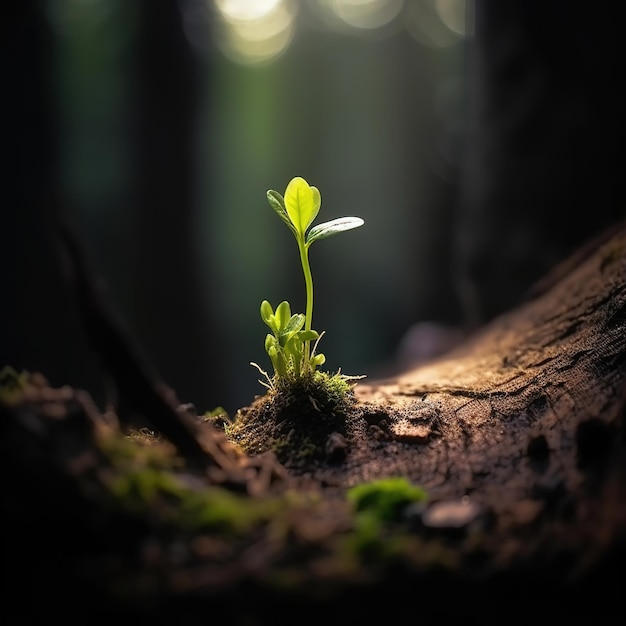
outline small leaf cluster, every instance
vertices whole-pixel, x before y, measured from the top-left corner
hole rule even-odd
[[[261,317],[272,332],[266,335],[265,344],[265,349],[272,363],[276,375],[285,378],[292,377],[300,378],[305,361],[305,342],[312,341],[318,341],[321,335],[317,331],[304,329],[305,321],[305,315],[300,313],[292,314],[289,303],[285,300],[278,305],[275,312],[268,301],[264,300],[261,305]],[[325,356],[314,352],[308,359],[307,365],[312,374],[317,367],[325,362]]]

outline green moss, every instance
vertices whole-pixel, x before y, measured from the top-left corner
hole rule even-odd
[[[244,494],[237,494],[216,486],[199,486],[195,488],[187,484],[183,478],[167,472],[144,469],[118,475],[110,481],[109,486],[116,503],[123,510],[141,517],[153,519],[163,525],[175,528],[183,532],[216,531],[226,535],[242,535],[248,532],[255,526],[267,521],[283,506],[278,499],[255,500]]]
[[[315,398],[329,406],[338,405],[352,389],[353,385],[351,381],[358,377],[350,377],[337,372],[333,374],[323,371],[317,370],[308,374],[300,376],[289,375],[285,376],[275,376],[272,380],[272,392],[278,396],[289,396],[306,394]]]
[[[347,499],[353,503],[356,511],[360,513],[366,513],[381,521],[391,521],[398,520],[406,506],[414,502],[425,502],[428,498],[427,492],[419,486],[413,484],[403,477],[390,477],[356,485],[347,491]]]
[[[238,534],[247,533],[254,527],[269,520],[286,506],[280,498],[254,499],[242,494],[237,494],[218,487],[212,487],[207,489],[193,491],[188,489],[182,495],[179,521],[183,527],[193,531],[202,530],[213,530]]]
[[[427,492],[419,486],[412,484],[403,477],[390,477],[359,484],[346,491],[346,497],[352,505],[355,514],[353,531],[345,537],[342,546],[346,557],[366,561],[373,560],[392,561],[397,557],[407,552],[415,540],[406,529],[402,530],[403,513],[408,505],[415,502],[425,502],[428,497]]]
[[[250,407],[238,411],[233,422],[225,425],[224,430],[229,439],[240,446],[249,454],[256,454],[268,451],[274,451],[283,463],[324,456],[326,441],[333,431],[346,435],[346,424],[356,405],[351,378],[343,375],[317,371],[308,376],[297,378],[278,378],[266,394],[257,398]]]
[[[141,518],[148,518],[159,524],[177,529],[182,532],[215,531],[228,535],[241,535],[270,518],[284,505],[279,498],[254,499],[245,494],[234,493],[218,486],[207,486],[201,478],[185,473],[182,460],[175,455],[171,446],[152,433],[143,430],[124,435],[118,434],[105,437],[100,445],[111,463],[112,471],[104,476],[104,481],[109,493],[111,507]]]

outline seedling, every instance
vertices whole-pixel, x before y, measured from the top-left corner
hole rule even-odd
[[[317,345],[323,334],[312,329],[313,300],[313,281],[308,256],[310,247],[313,242],[364,225],[364,220],[357,217],[341,217],[309,228],[320,210],[321,198],[319,190],[300,177],[294,177],[288,184],[284,196],[273,190],[267,191],[267,198],[270,205],[292,232],[297,242],[301,264],[304,276],[306,295],[306,305],[305,314],[300,313],[292,314],[290,304],[286,301],[281,302],[275,310],[267,300],[263,300],[260,308],[261,318],[273,333],[266,335],[265,348],[274,368],[273,379],[255,363],[251,363],[265,375],[271,388],[276,381],[298,380],[311,376],[325,361],[325,356],[316,352]]]

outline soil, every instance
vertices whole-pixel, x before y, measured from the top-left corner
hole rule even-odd
[[[259,450],[244,449],[228,434],[228,420],[199,415],[139,362],[92,289],[87,272],[83,277],[83,311],[101,356],[126,401],[102,413],[84,390],[50,388],[43,373],[5,374],[5,391],[0,402],[5,486],[5,607],[21,623],[42,623],[53,615],[68,622],[108,623],[113,619],[142,619],[148,623],[201,624],[217,618],[231,624],[357,623],[379,618],[405,624],[434,619],[474,624],[549,622],[588,618],[602,624],[623,611],[622,565],[626,549],[626,225],[622,225],[557,269],[523,305],[483,327],[444,355],[385,380],[356,380],[340,413],[331,415],[306,397],[280,411],[267,410],[268,397],[258,396],[234,418],[258,423]],[[399,487],[381,488],[378,498],[355,507],[353,487],[395,477],[426,491],[426,500],[414,499]],[[199,499],[210,497],[204,524],[188,525],[189,498],[180,496],[164,477],[175,478]],[[285,438],[282,446],[266,445],[263,428],[273,433],[291,419],[287,434],[301,428],[296,439]],[[145,469],[159,468],[158,483],[140,477]],[[394,502],[384,510],[384,493]],[[98,341],[104,335],[119,342]]]

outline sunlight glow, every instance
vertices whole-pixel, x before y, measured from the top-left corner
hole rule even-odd
[[[468,2],[465,0],[435,0],[435,4],[437,12],[442,22],[453,32],[463,37],[469,34],[466,22],[466,11]]]
[[[294,3],[287,0],[215,0],[223,22],[223,27],[218,38],[218,44],[223,53],[234,62],[242,64],[258,64],[274,59],[287,49],[293,37],[295,17]]]
[[[335,14],[348,25],[360,29],[372,29],[379,28],[387,24],[397,17],[403,8],[404,0],[331,0],[330,7]]]
[[[423,45],[434,48],[444,48],[458,44],[466,34],[466,9],[471,0],[413,0],[407,4],[405,15],[405,25],[408,31],[414,39]]]
[[[347,29],[369,35],[391,32],[388,27],[403,26],[418,43],[431,48],[446,48],[457,45],[473,33],[473,0],[358,0],[311,0],[307,8],[318,15],[327,28],[343,31]],[[287,50],[295,34],[297,10],[302,7],[300,0],[199,0],[213,7],[219,26],[215,33],[215,38],[220,49],[230,60],[244,65],[261,64],[271,61]]]
[[[277,6],[281,4],[281,0],[215,0],[215,5],[219,11],[227,21],[252,21],[264,18],[276,10]]]

